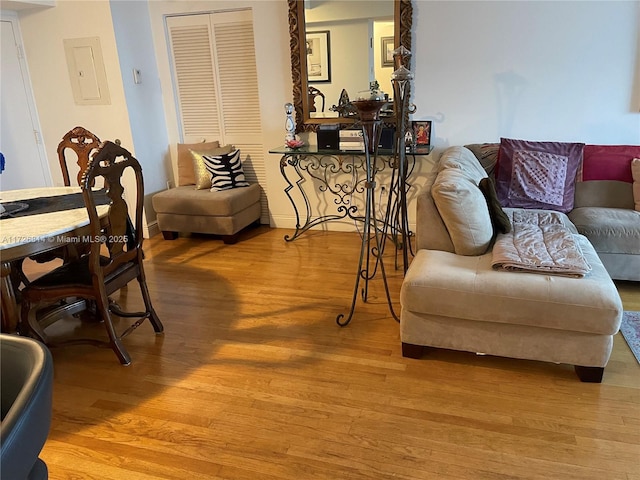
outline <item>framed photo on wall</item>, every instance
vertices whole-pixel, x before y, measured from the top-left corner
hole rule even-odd
[[[306,32],[307,71],[308,83],[323,83],[331,82],[330,45],[330,31],[326,31]]]
[[[381,43],[382,61],[381,63],[382,67],[392,67],[394,64],[393,60],[394,42],[394,37],[390,36],[391,37],[381,37]]]
[[[412,127],[414,139],[415,146],[429,146],[431,143],[432,121],[412,121]]]

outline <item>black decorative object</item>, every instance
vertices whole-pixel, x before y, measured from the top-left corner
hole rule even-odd
[[[317,141],[319,149],[330,149],[328,150],[338,149],[339,145],[339,125],[328,125],[322,124],[317,131]]]

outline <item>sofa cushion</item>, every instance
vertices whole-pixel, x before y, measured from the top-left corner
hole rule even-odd
[[[159,228],[163,231],[186,232],[222,235],[233,235],[252,223],[260,219],[261,211],[261,207],[259,202],[257,202],[231,216],[191,215],[183,215],[167,213],[158,213],[157,218]]]
[[[502,138],[498,160],[496,183],[498,196],[503,207],[543,208],[566,212],[573,208],[576,175],[581,161],[584,143],[537,142]]]
[[[409,268],[401,288],[401,302],[403,310],[421,314],[483,322],[522,325],[589,333],[612,335],[618,331],[623,309],[617,290],[593,248],[585,237],[576,234],[577,241],[593,271],[581,279],[532,273],[497,271],[491,268],[492,252],[475,257],[463,256],[441,251],[419,250]]]
[[[177,186],[192,185],[196,184],[193,165],[190,149],[200,152],[206,152],[219,147],[219,142],[217,141],[212,142],[192,144],[177,144],[177,163],[178,177]]]
[[[595,207],[580,207],[567,214],[580,233],[586,236],[598,253],[640,254],[640,212],[630,209]]]
[[[640,158],[634,158],[631,165],[633,182],[633,194],[635,209],[636,211],[640,211]]]
[[[630,209],[634,209],[633,191],[633,187],[630,183],[612,180],[592,180],[576,182],[575,191],[574,209],[581,207],[601,207]]]
[[[427,175],[423,187],[419,190],[416,200],[416,206],[417,216],[422,220],[416,223],[416,245],[417,249],[426,248],[454,252],[455,248],[447,228],[435,202],[432,192],[432,188],[440,171],[452,168],[457,169],[459,173],[473,180],[476,185],[486,174],[471,151],[463,147],[456,146],[446,149],[437,161],[435,165]]]
[[[436,170],[441,171],[451,168],[455,168],[460,170],[477,186],[481,179],[488,175],[473,153],[468,148],[457,146],[446,149],[440,158]]]
[[[585,145],[583,154],[582,173],[580,178],[584,181],[595,180],[612,180],[632,183],[631,162],[634,157],[640,157],[640,146],[626,145]]]
[[[497,163],[500,144],[498,143],[483,143],[481,144],[469,144],[464,146],[474,154],[489,176],[493,174]]]
[[[480,255],[486,252],[493,238],[493,228],[487,203],[477,184],[460,168],[447,168],[440,171],[432,187],[431,193],[439,213],[442,218],[454,246],[455,253],[462,255]]]
[[[190,186],[178,187],[160,192],[154,195],[152,199],[153,207],[157,213],[178,214],[182,215],[230,216],[260,201],[261,190],[258,184],[250,184],[247,188],[234,189],[217,192],[212,192],[208,190],[197,190]]]

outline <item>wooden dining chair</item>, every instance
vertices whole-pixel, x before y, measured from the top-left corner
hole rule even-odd
[[[318,89],[309,85],[308,89],[309,105],[309,112],[316,112],[317,110],[315,105],[315,101],[316,97],[320,97],[322,102],[321,105],[321,112],[324,112],[325,108],[325,95]]]
[[[80,126],[76,126],[64,135],[62,141],[58,144],[57,152],[60,165],[65,186],[71,186],[68,164],[68,161],[72,159],[68,154],[70,150],[74,152],[77,159],[76,162],[79,168],[77,176],[77,185],[81,185],[82,173],[86,170],[91,154],[97,149],[100,144],[100,139],[90,131]]]
[[[148,318],[157,334],[163,332],[163,326],[152,305],[143,268],[142,235],[142,223],[144,196],[143,174],[140,164],[127,150],[114,143],[108,141],[102,143],[90,161],[82,177],[81,188],[89,219],[91,244],[90,252],[76,260],[65,264],[35,280],[22,290],[20,332],[34,335],[46,344],[54,345],[45,332],[46,325],[40,325],[38,312],[46,312],[50,319],[49,307],[71,296],[95,301],[98,316],[103,322],[109,338],[108,344],[114,351],[122,364],[129,366],[131,359],[122,342],[123,338],[143,323]],[[110,301],[108,297],[136,278],[138,282],[146,311],[131,313],[122,311],[118,305]],[[123,175],[130,170],[135,176],[135,192],[127,191],[126,197],[134,206],[135,215],[133,229],[128,226],[128,209],[123,182]],[[117,333],[112,315],[138,319],[121,333]],[[102,217],[98,213],[99,195],[106,195],[109,204],[108,213]],[[108,186],[106,190],[98,190],[90,187],[100,177]],[[70,339],[59,343],[103,343],[87,339]]]
[[[74,157],[70,152],[71,151],[75,154],[75,159],[79,168],[76,185],[80,185],[82,175],[88,164],[91,154],[95,152],[100,144],[100,139],[94,134],[82,126],[76,126],[65,134],[56,149],[65,186],[71,186],[68,162],[72,161]],[[38,263],[46,263],[60,258],[65,262],[73,258],[77,258],[81,253],[89,251],[87,245],[79,244],[71,244],[53,250],[28,257]],[[23,265],[24,259],[12,263],[13,280],[16,290],[20,290],[20,285],[28,285],[30,281],[24,272]]]

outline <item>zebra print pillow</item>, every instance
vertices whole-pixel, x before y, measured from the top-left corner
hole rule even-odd
[[[212,176],[211,183],[211,191],[220,191],[240,187],[245,187],[250,185],[245,178],[240,159],[240,150],[236,149],[227,154],[215,155],[202,155],[206,168]]]

